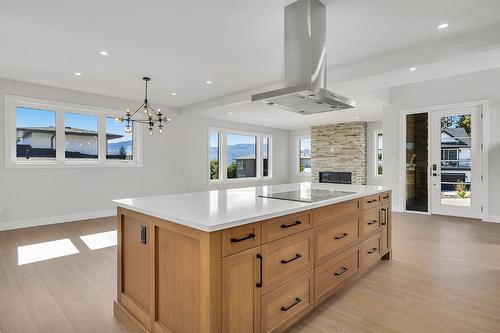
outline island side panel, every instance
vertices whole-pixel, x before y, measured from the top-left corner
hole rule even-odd
[[[144,288],[143,295],[132,300],[136,306],[139,299],[141,302],[149,296],[151,311],[146,311],[149,315],[147,324],[142,313],[137,314],[133,306],[123,303],[123,285],[132,276],[143,273],[147,270],[144,265],[136,264],[131,267],[125,267],[126,263],[123,259],[119,260],[119,286],[118,303],[133,320],[140,322],[147,332],[221,332],[221,232],[208,233],[173,223],[150,216],[125,209],[119,208],[118,213],[122,228],[119,227],[119,239],[123,241],[120,247],[118,257],[123,257],[129,247],[136,248],[133,237],[131,241],[123,235],[124,226],[129,221],[139,220],[143,225],[147,225],[148,233],[148,243],[141,246],[150,246],[152,255],[150,280],[146,284],[141,278]],[[121,320],[130,331],[136,332],[134,328],[129,327]],[[140,234],[136,238],[140,240]]]

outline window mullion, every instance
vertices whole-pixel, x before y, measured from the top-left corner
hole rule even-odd
[[[225,131],[220,131],[219,134],[219,167],[219,173],[220,171],[219,178],[222,182],[223,181],[227,180],[227,145],[226,147],[227,136]]]
[[[263,169],[262,165],[263,161],[262,146],[262,136],[257,134],[256,139],[256,177],[259,178],[263,178]]]
[[[98,161],[102,163],[106,161],[107,148],[106,145],[106,115],[102,114],[101,113],[98,117]]]
[[[65,160],[65,144],[66,140],[65,136],[64,115],[64,111],[62,110],[55,110],[56,112],[56,161],[59,162],[64,162]]]

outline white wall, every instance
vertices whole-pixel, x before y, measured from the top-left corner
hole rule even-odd
[[[383,177],[376,175],[376,134],[378,131],[383,132],[383,124],[381,120],[377,122],[368,122],[367,125],[367,185],[382,185],[383,181]],[[384,137],[384,145],[385,143],[385,135]]]
[[[274,178],[271,183],[288,182],[288,131],[276,130],[180,115],[171,111],[169,115],[172,121],[163,135],[144,135],[143,158],[143,167],[117,168],[84,168],[6,169],[4,158],[4,94],[25,96],[120,110],[139,104],[141,102],[121,99],[4,79],[0,79],[0,177],[0,229],[7,226],[23,225],[27,220],[45,218],[46,224],[59,217],[112,210],[111,200],[117,198],[174,193],[212,188],[206,182],[207,130],[208,126],[221,126],[255,131],[270,132],[274,135],[273,168]],[[233,187],[244,186],[235,183]],[[160,106],[164,111],[169,108]]]
[[[385,108],[383,117],[384,139],[384,150],[389,159],[385,164],[384,185],[391,186],[394,192],[393,203],[397,208],[403,205],[399,201],[399,187],[398,174],[399,152],[399,114],[401,110],[411,108],[481,100],[490,100],[490,120],[485,126],[489,126],[489,149],[488,153],[489,163],[489,179],[485,180],[489,187],[489,211],[490,219],[500,221],[500,205],[496,204],[500,201],[500,178],[496,175],[500,167],[500,132],[497,128],[500,124],[500,69],[496,69],[424,82],[398,87],[391,89],[391,105]]]
[[[289,178],[290,182],[299,182],[312,181],[312,174],[300,174],[297,172],[298,166],[297,157],[298,159],[297,144],[297,136],[311,136],[311,131],[310,127],[307,128],[294,130],[289,132],[289,146],[288,157],[289,163],[288,167],[289,171]]]

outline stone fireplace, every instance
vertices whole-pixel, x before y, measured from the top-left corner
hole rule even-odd
[[[314,182],[319,182],[319,172],[326,172],[330,171],[337,172],[350,172],[352,175],[352,184],[366,185],[367,181],[367,122],[350,122],[348,123],[343,123],[315,126],[311,127],[311,150],[312,174]]]

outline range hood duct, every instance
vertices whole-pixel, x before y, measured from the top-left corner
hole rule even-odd
[[[252,95],[251,100],[263,102],[305,115],[351,108],[355,107],[355,102],[347,98],[327,90],[326,85],[327,58],[326,47],[326,6],[318,0],[299,0],[285,7],[285,88]]]

